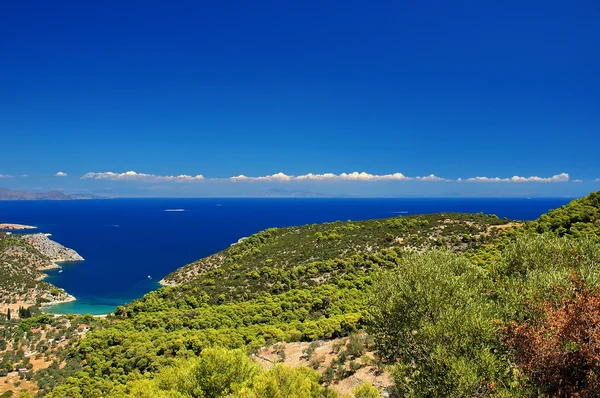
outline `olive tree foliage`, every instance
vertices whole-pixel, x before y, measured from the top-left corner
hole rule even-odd
[[[338,394],[320,385],[320,375],[314,370],[304,367],[292,368],[278,364],[269,370],[263,370],[257,365],[241,350],[230,350],[223,348],[207,348],[201,352],[198,358],[179,361],[172,366],[166,367],[155,375],[152,379],[146,378],[129,382],[121,391],[115,392],[110,397],[119,398],[216,398],[224,397],[247,398],[337,398]]]
[[[363,382],[353,390],[353,394],[355,398],[380,398],[381,396],[378,389],[371,384],[367,382]]]
[[[582,238],[559,237],[551,234],[527,235],[519,237],[502,251],[501,258],[489,264],[490,275],[495,283],[497,302],[503,313],[502,319],[519,322],[539,318],[543,312],[544,306],[549,303],[557,304],[563,300],[566,292],[574,292],[573,280],[581,281],[588,289],[600,286],[600,240],[593,236]]]
[[[374,336],[380,357],[392,365],[397,389],[405,396],[471,396],[475,395],[516,396],[531,395],[547,389],[534,379],[534,373],[521,365],[515,349],[506,338],[506,328],[510,325],[535,325],[543,321],[548,306],[557,306],[567,298],[576,296],[581,287],[596,289],[600,284],[600,243],[595,236],[580,238],[560,237],[555,234],[532,235],[524,233],[505,246],[499,254],[483,266],[472,263],[464,256],[442,251],[409,254],[400,261],[397,267],[376,273],[369,299],[368,324],[370,333]]]
[[[258,372],[258,368],[242,350],[229,350],[222,348],[208,348],[203,350],[197,359],[189,360],[183,360],[173,366],[168,367],[159,373],[152,382],[145,380],[132,382],[128,385],[129,391],[125,396],[142,398],[155,396],[162,397],[188,397],[215,398],[229,396],[238,392],[249,383]]]
[[[505,371],[505,363],[494,352],[497,327],[494,321],[497,313],[496,305],[486,297],[491,282],[486,271],[474,265],[462,256],[444,251],[432,251],[422,254],[414,253],[406,256],[397,268],[382,272],[375,276],[372,290],[369,300],[369,332],[374,336],[381,358],[395,364],[393,372],[397,388],[403,396],[466,396],[486,394],[490,388],[486,382],[490,375],[496,375]]]
[[[238,398],[337,398],[338,394],[320,385],[320,375],[313,370],[306,367],[291,368],[283,365],[276,365],[270,370],[262,373],[255,377],[251,387],[239,394]]]

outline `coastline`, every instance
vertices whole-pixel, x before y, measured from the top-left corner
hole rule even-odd
[[[67,303],[71,302],[76,301],[76,298],[72,295],[65,292],[66,293],[64,293],[67,297],[63,299],[59,299],[48,302],[45,302],[40,304],[40,308],[45,307],[61,304]]]
[[[68,259],[64,258],[61,258],[57,259],[50,259],[50,264],[41,268],[39,268],[40,271],[44,271],[62,268],[60,264],[61,263],[73,263],[85,261],[85,259],[77,260]],[[48,274],[44,273],[45,276],[42,277],[38,280],[42,280],[48,277]]]
[[[158,284],[162,286],[162,287],[175,286],[178,284],[174,282],[167,282],[164,278],[159,281],[158,280]]]
[[[40,276],[35,280],[42,281],[50,276],[45,271],[62,268],[60,263],[73,263],[86,260],[74,250],[50,239],[51,233],[41,233],[25,234],[20,236],[22,240],[37,250],[42,256],[46,257],[44,261],[35,268],[40,272]],[[40,309],[55,305],[68,303],[76,301],[76,297],[70,294],[63,289],[53,284],[49,284],[53,287],[48,291],[43,292],[40,297],[49,300],[40,304]],[[31,305],[30,303],[22,302],[23,306]],[[52,293],[55,288],[60,292]]]

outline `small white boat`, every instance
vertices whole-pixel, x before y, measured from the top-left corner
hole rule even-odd
[[[149,274],[147,277],[148,279],[152,279],[152,278]]]
[[[62,273],[63,271],[61,268],[58,272],[58,273]]]

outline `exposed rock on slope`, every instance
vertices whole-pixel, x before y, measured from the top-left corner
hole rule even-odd
[[[54,241],[50,240],[47,234],[37,233],[39,234],[23,235],[21,239],[29,244],[39,251],[43,255],[48,257],[51,261],[60,262],[83,261],[84,259],[74,250],[66,247]]]

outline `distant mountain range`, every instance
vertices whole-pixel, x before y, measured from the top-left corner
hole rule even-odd
[[[303,190],[291,191],[293,190],[273,189],[261,190],[257,195],[259,197],[295,197],[299,198],[312,197],[329,197],[331,196],[323,193]]]
[[[92,195],[68,195],[56,190],[44,193],[39,193],[22,191],[12,190],[6,188],[0,187],[0,200],[65,200],[88,199],[92,199],[96,197]]]

